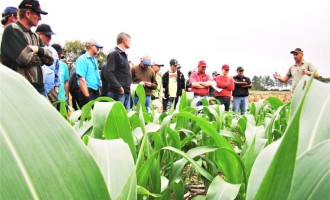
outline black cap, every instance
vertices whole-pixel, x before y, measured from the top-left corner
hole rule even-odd
[[[245,69],[241,66],[238,66],[237,69],[237,71],[243,71]]]
[[[178,66],[179,64],[177,60],[175,59],[171,59],[170,61],[170,65]]]
[[[212,74],[212,76],[218,75],[220,74],[216,71],[215,70]]]
[[[20,9],[24,9],[22,8],[29,9],[30,9],[38,13],[46,15],[49,14],[41,9],[41,8],[38,0],[23,0],[18,7]]]
[[[46,35],[53,35],[55,34],[52,30],[50,26],[46,24],[40,24],[37,28],[35,32],[40,32]]]
[[[294,48],[296,49],[290,52],[291,54],[298,53],[302,53],[303,52],[301,48]]]
[[[53,44],[52,47],[58,52],[56,53],[61,53],[62,55],[63,51],[62,47],[58,44]]]

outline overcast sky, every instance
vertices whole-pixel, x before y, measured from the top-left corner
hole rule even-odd
[[[235,75],[237,66],[244,66],[246,75],[252,77],[256,75],[272,75],[275,71],[284,76],[290,65],[294,63],[293,57],[289,52],[297,47],[303,48],[305,60],[312,62],[318,69],[321,76],[330,77],[330,0],[279,0],[275,1],[259,0],[203,1],[191,0],[187,1],[173,0],[160,1],[154,0],[123,0],[119,1],[95,0],[81,0],[77,1],[69,0],[40,0],[41,8],[50,14],[42,17],[41,23],[48,23],[56,34],[52,42],[64,44],[65,41],[78,40],[84,41],[91,38],[98,40],[103,46],[106,53],[116,45],[116,37],[118,33],[123,31],[129,33],[132,38],[132,46],[127,52],[130,60],[137,64],[144,54],[149,54],[153,61],[164,62],[163,72],[169,69],[169,62],[170,58],[176,58],[182,66],[182,70],[186,75],[189,70],[196,68],[199,60],[205,60],[208,65],[207,72],[211,73],[215,70],[220,71],[222,64],[228,64],[231,68],[230,75]],[[0,0],[0,7],[2,12],[6,6],[18,6],[21,0]]]

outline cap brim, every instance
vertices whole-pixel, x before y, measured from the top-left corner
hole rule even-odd
[[[98,48],[103,48],[103,46],[99,45],[94,45]]]
[[[42,10],[34,10],[36,12],[44,15],[47,15],[49,13]],[[33,9],[32,9],[33,10]]]
[[[48,35],[57,35],[53,32],[42,32],[43,34]]]

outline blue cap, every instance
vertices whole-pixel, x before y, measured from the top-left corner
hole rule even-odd
[[[151,62],[149,61],[143,61],[143,64],[149,66],[151,65]]]
[[[18,9],[15,7],[6,7],[2,14],[2,17],[5,17],[18,12]]]

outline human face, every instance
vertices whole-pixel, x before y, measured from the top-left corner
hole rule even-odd
[[[229,72],[229,68],[228,70],[226,69],[222,69],[223,75],[226,76],[227,76]]]
[[[128,49],[130,48],[131,44],[131,40],[132,39],[128,38],[126,39],[125,39],[123,43],[125,48]]]
[[[41,16],[40,13],[35,12],[31,10],[28,10],[26,13],[26,17],[28,21],[28,25],[31,27],[33,26],[37,26],[40,20],[41,20]]]
[[[201,74],[205,74],[206,68],[206,66],[198,66],[198,72]]]
[[[299,52],[301,53],[293,53],[293,57],[296,63],[301,62],[303,57],[303,53]]]
[[[100,50],[101,49],[95,46],[94,44],[91,48],[92,52],[94,56],[98,54]]]
[[[177,67],[179,67],[175,65],[171,65],[170,68],[171,68],[171,72],[176,72],[177,71]]]
[[[40,33],[39,35],[41,39],[45,44],[46,45],[48,46],[49,45],[52,38],[52,36],[50,35],[45,35],[44,33]]]
[[[244,70],[238,70],[237,73],[241,78],[244,74]]]
[[[152,68],[154,71],[156,73],[160,71],[160,67],[157,65],[153,65]]]

